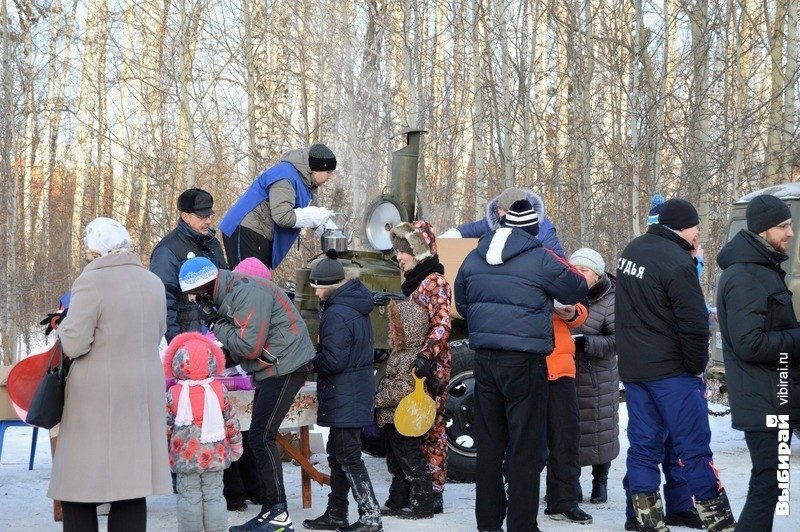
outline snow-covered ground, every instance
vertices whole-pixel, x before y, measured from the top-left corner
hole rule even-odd
[[[52,521],[52,502],[46,497],[51,461],[47,431],[40,431],[35,464],[33,471],[27,469],[31,438],[31,428],[7,429],[0,465],[0,532],[61,531],[61,525]],[[727,489],[736,516],[740,513],[745,500],[750,464],[743,434],[730,428],[730,416],[710,418],[713,436],[712,447],[721,478]],[[626,434],[627,412],[623,403],[620,407],[622,452],[613,463],[609,476],[609,503],[595,505],[587,503],[581,506],[594,517],[594,524],[583,526],[553,521],[543,515],[543,504],[540,503],[539,527],[543,530],[575,530],[618,531],[624,529],[624,499],[621,483],[625,470],[625,458],[628,445]],[[392,518],[384,518],[385,531],[440,531],[445,529],[449,532],[474,530],[474,484],[449,484],[445,492],[445,513],[428,520],[410,522]],[[314,508],[302,509],[300,497],[300,469],[287,462],[284,469],[290,512],[298,530],[302,530],[301,520],[318,516],[324,510],[328,488],[314,484],[313,491]],[[794,457],[791,469],[791,516],[776,517],[774,531],[779,532],[793,532],[800,529],[800,465],[797,456],[800,452],[800,442],[795,438],[792,445]],[[152,531],[171,531],[176,529],[175,495],[148,498],[148,529]],[[390,479],[383,460],[364,455],[380,503],[387,498]],[[250,511],[241,513],[229,512],[229,525],[240,524],[256,513],[257,507],[251,504]],[[591,476],[589,468],[583,468],[582,485],[585,495],[591,492]],[[321,470],[327,470],[325,455],[315,455]],[[357,514],[355,504],[351,502],[350,515],[352,520]],[[105,530],[105,518],[100,517],[101,530]]]

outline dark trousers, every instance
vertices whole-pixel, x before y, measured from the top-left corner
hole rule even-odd
[[[432,480],[430,476],[427,460],[422,450],[423,437],[408,437],[399,433],[394,424],[388,424],[383,428],[386,440],[386,457],[387,467],[392,476],[392,480],[389,490],[389,496],[385,506],[397,510],[410,505],[418,514],[429,514],[433,512],[432,499],[433,493]]]
[[[108,517],[108,532],[142,532],[146,530],[146,499],[143,497],[134,499],[115,501],[111,502],[111,507]],[[63,532],[98,532],[97,506],[104,503],[83,503],[62,501],[63,515]]]
[[[259,382],[254,393],[253,413],[249,434],[249,443],[253,453],[259,473],[263,497],[263,505],[268,508],[281,503],[286,503],[281,456],[281,452],[276,442],[278,430],[296,395],[304,383],[309,372],[301,371],[281,376],[268,378]]]
[[[365,524],[377,524],[381,522],[380,511],[367,470],[361,456],[361,428],[331,428],[326,448],[330,470],[330,481],[331,491],[329,495],[328,509],[336,516],[346,516],[348,507],[348,493],[351,489],[359,509],[360,521]]]
[[[566,511],[577,505],[580,491],[580,469],[579,460],[580,438],[579,416],[575,378],[563,377],[549,382],[548,387],[547,418],[547,445],[550,453],[547,461],[546,492],[547,509],[556,513]]]
[[[272,241],[267,239],[255,231],[246,227],[238,226],[229,237],[223,234],[223,244],[230,269],[233,270],[239,262],[249,257],[254,257],[258,259],[267,266],[272,268],[271,262],[272,256]]]
[[[773,520],[780,491],[777,477],[778,463],[778,433],[774,431],[745,431],[745,439],[750,455],[752,466],[746,501],[738,520],[736,530],[746,531],[755,530],[766,532],[771,532],[773,528]],[[791,444],[791,430],[788,444]]]
[[[248,440],[249,431],[242,431],[243,455],[236,461],[232,462],[223,475],[223,494],[228,504],[244,503],[248,499],[257,504],[263,504],[260,478],[253,453]]]
[[[478,350],[474,360],[475,394],[475,429],[477,453],[476,474],[476,519],[479,530],[499,530],[507,513],[507,532],[531,531],[537,524],[540,474],[547,460],[547,443],[546,434],[548,386],[545,356],[524,353]],[[507,496],[503,481],[503,463],[505,459],[508,484]]]

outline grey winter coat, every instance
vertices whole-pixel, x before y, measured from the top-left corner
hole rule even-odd
[[[69,502],[105,502],[130,499],[171,492],[166,434],[166,406],[164,373],[158,353],[159,343],[166,330],[166,302],[164,286],[158,277],[144,268],[138,256],[129,252],[108,253],[88,264],[72,285],[69,313],[57,330],[66,356],[74,359],[67,380],[65,404],[54,457],[48,497]]]
[[[220,269],[213,293],[214,301],[221,319],[213,325],[213,331],[235,361],[249,373],[253,373],[255,380],[259,382],[269,377],[286,375],[296,371],[309,363],[315,355],[315,350],[304,322],[297,309],[280,287],[271,281]]]
[[[589,313],[585,323],[576,331],[585,335],[584,349],[576,354],[576,380],[580,418],[580,466],[601,464],[609,462],[618,456],[620,448],[618,407],[619,397],[619,381],[615,337],[615,278],[606,272],[589,291],[588,298]]]
[[[403,301],[397,304],[391,302],[389,308],[390,336],[392,350],[387,362],[385,377],[378,384],[375,402],[377,424],[381,427],[387,424],[393,424],[396,407],[402,399],[414,390],[415,384],[410,369],[417,356],[421,352],[428,335],[429,320],[428,313],[413,301]]]

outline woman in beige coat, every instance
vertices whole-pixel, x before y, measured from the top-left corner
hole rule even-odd
[[[166,301],[163,283],[144,267],[136,254],[132,253],[130,235],[121,224],[108,218],[97,218],[87,226],[84,241],[88,264],[72,286],[69,312],[58,329],[65,355],[73,359],[67,380],[65,405],[59,431],[48,497],[63,501],[65,531],[98,531],[96,505],[111,501],[108,531],[140,531],[146,528],[146,496],[171,492],[166,437],[165,384],[157,347],[166,329]]]

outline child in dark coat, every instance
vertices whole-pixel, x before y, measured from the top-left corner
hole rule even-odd
[[[372,532],[382,531],[381,514],[367,470],[361,457],[361,429],[372,423],[375,394],[372,369],[374,342],[369,315],[374,306],[372,293],[357,279],[346,280],[344,269],[334,250],[329,250],[324,257],[313,264],[310,274],[310,283],[322,303],[317,353],[312,362],[317,375],[318,425],[330,427],[327,449],[331,480],[331,491],[325,513],[318,518],[304,521],[303,526],[308,529]],[[351,489],[358,506],[359,520],[348,526],[348,493]]]

